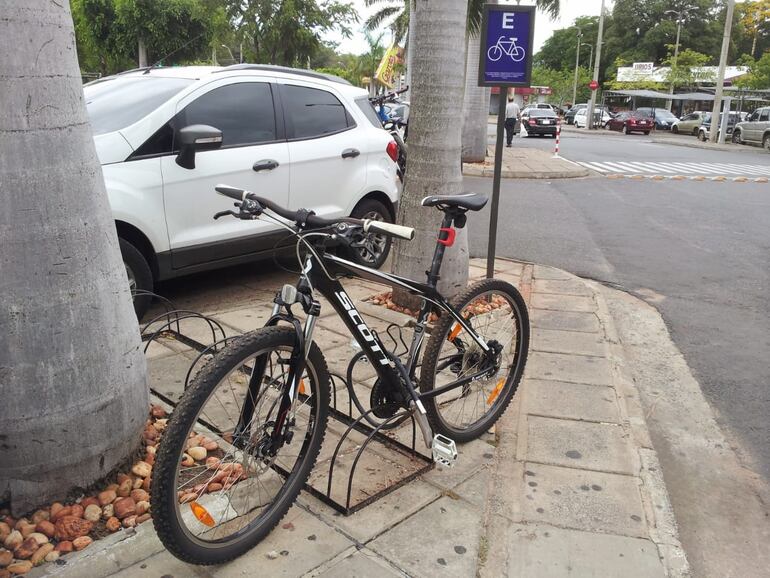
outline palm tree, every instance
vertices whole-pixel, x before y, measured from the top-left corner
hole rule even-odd
[[[456,194],[462,192],[462,176],[460,167],[461,129],[457,119],[462,98],[465,69],[463,53],[458,54],[458,46],[463,50],[466,24],[467,0],[443,0],[439,3],[423,0],[414,0],[411,26],[414,32],[413,61],[413,82],[411,97],[409,156],[409,169],[399,207],[399,221],[416,229],[418,233],[412,242],[396,242],[393,266],[395,273],[416,279],[422,279],[436,244],[436,234],[441,215],[437,210],[421,207],[420,202],[423,197],[433,194]],[[461,234],[447,253],[441,275],[441,290],[448,296],[454,295],[464,288],[467,282],[468,266],[467,235]],[[397,302],[415,307],[406,296],[395,294]]]
[[[112,217],[84,103],[69,2],[0,0],[0,75],[4,80],[4,118],[0,130],[0,198],[0,272],[2,344],[0,348],[0,431],[4,440],[0,447],[0,500],[9,497],[13,512],[21,514],[50,499],[64,499],[73,488],[86,488],[128,459],[138,447],[149,407],[145,360]]]

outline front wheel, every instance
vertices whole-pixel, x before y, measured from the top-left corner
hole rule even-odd
[[[467,383],[435,396],[422,398],[432,430],[458,442],[467,442],[477,438],[490,428],[503,413],[515,394],[527,360],[529,337],[529,322],[526,306],[519,292],[510,284],[500,280],[490,279],[475,283],[451,303],[455,309],[490,348],[491,354],[483,350],[452,316],[444,312],[433,330],[425,352],[420,379],[420,390],[423,395],[452,383],[468,379]]]
[[[762,140],[763,147],[766,151],[770,152],[770,134],[764,136],[763,141]]]
[[[706,136],[705,131],[699,131],[698,135],[698,139],[702,142],[704,142],[707,140]]]
[[[740,131],[734,131],[732,135],[732,142],[735,144],[742,144],[741,135],[740,136]]]
[[[147,261],[143,255],[134,245],[122,238],[119,238],[119,245],[133,301],[134,308],[138,319],[141,320],[150,305],[152,298],[148,293],[153,290],[153,277],[151,269]]]
[[[673,125],[671,129],[673,134],[678,134],[679,132],[678,126],[677,125]]]
[[[267,536],[294,503],[318,456],[325,432],[329,401],[329,375],[325,360],[317,346],[312,345],[294,403],[287,414],[280,413],[281,400],[289,387],[289,360],[296,343],[295,330],[288,327],[270,327],[258,330],[233,340],[203,367],[185,392],[170,418],[157,451],[151,486],[151,504],[155,529],[163,545],[176,557],[187,562],[204,565],[224,563],[246,552]],[[285,424],[277,435],[272,434],[279,419]]]

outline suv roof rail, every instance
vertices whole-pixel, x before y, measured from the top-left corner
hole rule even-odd
[[[243,63],[228,66],[214,72],[216,73],[221,72],[243,70],[251,70],[273,72],[280,72],[310,77],[325,80],[342,84],[351,85],[350,82],[340,77],[311,70],[294,68],[276,65]]]

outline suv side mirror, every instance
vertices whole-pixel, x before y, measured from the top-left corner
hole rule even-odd
[[[198,124],[185,127],[178,132],[178,136],[180,144],[179,153],[175,160],[178,165],[187,169],[195,169],[195,155],[196,151],[214,150],[220,148],[222,144],[222,133],[219,129],[206,125],[202,125]]]

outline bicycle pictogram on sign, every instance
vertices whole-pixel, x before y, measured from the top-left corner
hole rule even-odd
[[[523,60],[526,54],[524,48],[517,45],[516,43],[519,38],[511,37],[506,40],[506,36],[500,36],[498,39],[496,44],[490,47],[487,53],[489,60],[496,62],[502,58],[503,54],[508,55],[515,62],[519,62]]]

